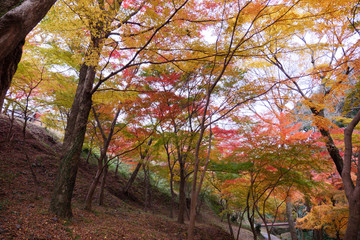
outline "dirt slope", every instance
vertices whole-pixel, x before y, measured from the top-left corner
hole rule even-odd
[[[61,144],[43,128],[30,124],[26,133],[25,142],[23,138],[21,122],[15,122],[10,133],[11,124],[7,116],[0,115],[0,239],[147,239],[186,239],[187,226],[178,224],[174,220],[167,217],[169,206],[168,197],[153,189],[153,206],[150,212],[143,209],[141,184],[130,192],[130,197],[121,195],[121,189],[126,180],[120,177],[116,178],[112,172],[108,178],[105,199],[105,207],[96,206],[96,198],[93,205],[94,210],[89,212],[82,209],[85,196],[90,181],[96,170],[94,166],[82,162],[79,171],[74,193],[73,208],[74,218],[70,220],[60,219],[48,212],[49,201],[53,182],[55,178],[58,162],[58,155],[61,150]],[[197,224],[196,233],[196,239],[226,240],[231,238],[224,230],[214,225],[202,224]]]

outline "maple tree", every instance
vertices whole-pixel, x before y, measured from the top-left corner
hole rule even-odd
[[[53,107],[46,115],[47,123],[66,122],[62,159],[50,207],[51,211],[62,217],[71,217],[71,199],[81,152],[84,141],[97,141],[100,151],[97,174],[87,200],[87,208],[91,208],[91,191],[106,171],[112,154],[119,156],[123,151],[139,149],[131,153],[131,158],[139,160],[133,174],[123,190],[128,191],[138,172],[143,167],[148,192],[150,162],[156,157],[166,162],[173,204],[176,199],[174,181],[179,181],[179,207],[178,222],[183,223],[186,210],[186,198],[191,198],[188,238],[192,240],[198,199],[209,165],[217,155],[222,142],[219,126],[240,114],[242,106],[260,99],[273,110],[292,110],[307,120],[311,119],[324,139],[325,145],[342,179],[349,204],[349,215],[347,239],[354,239],[360,222],[359,186],[352,176],[357,173],[357,146],[353,147],[354,130],[360,119],[360,113],[356,113],[357,101],[358,56],[357,1],[261,1],[228,1],[224,2],[202,1],[138,1],[66,0],[57,3],[55,7],[30,37],[26,52],[43,65],[49,79],[37,89],[43,94],[41,101]],[[255,124],[240,134],[248,143],[238,139],[240,147],[234,149],[229,145],[224,148],[235,153],[226,160],[237,162],[236,153],[247,150],[249,161],[238,170],[247,174],[242,180],[225,183],[226,212],[233,208],[248,213],[253,224],[255,215],[266,221],[266,212],[275,215],[277,210],[285,212],[282,202],[291,203],[291,190],[295,187],[289,176],[304,179],[310,176],[303,172],[321,169],[311,160],[314,156],[306,155],[315,148],[303,138],[304,145],[279,141],[269,120],[262,117],[262,124]],[[2,60],[11,71],[6,71],[6,84],[1,83],[2,95],[6,91],[20,59],[25,30],[10,45],[18,49],[3,49],[13,51],[12,60]],[[337,128],[331,116],[339,113],[342,104],[349,109],[348,113],[342,112],[345,128],[344,145],[337,143],[334,133]],[[111,138],[119,121],[120,107],[122,116],[130,125],[119,139]],[[273,160],[280,157],[273,153],[282,150],[281,163],[292,171],[282,175],[284,169],[274,168]],[[280,131],[284,135],[300,136],[298,124]],[[302,165],[293,166],[291,160],[296,152],[304,162],[309,161],[308,169]],[[8,17],[8,12],[0,18],[0,32],[13,28],[11,24],[1,25]],[[327,220],[334,217],[324,215],[332,206],[322,207],[314,206],[314,212],[319,210]],[[6,1],[0,4],[0,14],[5,9],[17,1]],[[45,14],[54,1],[38,1],[47,5],[37,19]],[[25,65],[29,72],[36,71],[38,64]],[[343,235],[343,227],[326,231]],[[21,92],[14,86],[9,99]],[[154,146],[143,144],[153,135]],[[188,182],[192,184],[190,197],[185,190]],[[296,120],[279,115],[278,121]],[[203,34],[210,34],[212,39],[203,39]],[[257,158],[265,160],[258,166]],[[272,148],[267,142],[276,141]],[[30,29],[34,22],[23,28]],[[268,172],[260,171],[268,166]],[[91,115],[91,109],[97,110]]]
[[[139,146],[138,150],[140,157],[139,161],[138,162],[129,179],[125,185],[123,189],[123,193],[128,194],[129,190],[134,182],[140,169],[146,164],[146,159],[148,159],[149,155],[149,145],[150,147],[152,143],[152,139],[151,136],[149,140],[147,143],[147,148],[146,146],[144,152],[141,147],[143,144],[144,140],[142,139],[141,138],[142,143],[139,143],[138,146]],[[144,139],[146,139],[150,136],[148,136]]]
[[[345,234],[346,227],[348,220],[348,204],[344,195],[343,191],[337,189],[330,185],[326,187],[327,191],[320,191],[321,196],[317,196],[314,200],[314,205],[309,213],[305,216],[297,220],[297,226],[302,229],[309,229],[324,230],[326,234],[333,238],[339,239],[343,239]],[[321,199],[321,204],[315,203],[317,202]]]
[[[182,71],[176,71],[176,68],[172,68],[165,66],[150,67],[147,71],[139,76],[139,87],[141,101],[145,104],[146,114],[153,118],[152,122],[157,122],[160,124],[153,124],[158,136],[157,144],[162,144],[164,148],[170,176],[171,195],[174,201],[173,182],[175,178],[180,182],[179,191],[179,196],[180,208],[178,216],[178,222],[184,223],[184,215],[186,211],[186,198],[190,198],[185,193],[186,182],[191,179],[193,159],[194,144],[199,132],[199,116],[203,110],[205,86],[206,85],[204,74],[207,70],[199,65],[197,72],[190,68],[194,66],[187,63],[182,64],[178,62],[177,67],[181,66]],[[237,91],[239,87],[235,78],[229,77],[222,88],[218,90],[217,94],[226,93],[230,96],[230,90]],[[226,101],[230,101],[233,99],[228,96],[215,112],[228,111],[229,107],[225,105]],[[239,74],[239,71],[233,70],[232,74]],[[203,144],[201,152],[206,148]],[[141,168],[139,163],[136,169]],[[183,71],[189,69],[187,73]]]
[[[193,180],[194,153],[201,129],[201,123],[200,118],[203,113],[206,102],[207,75],[209,68],[200,66],[197,71],[192,70],[188,72],[177,73],[170,69],[161,69],[160,74],[152,75],[146,77],[147,81],[145,84],[149,97],[150,101],[145,98],[145,100],[153,103],[155,107],[152,111],[154,117],[162,119],[156,131],[161,135],[161,142],[163,143],[170,173],[170,186],[174,176],[178,175],[180,183],[179,190],[179,194],[180,210],[178,216],[178,222],[183,223],[186,206],[185,199],[185,184],[187,180]],[[231,108],[235,108],[239,98],[245,98],[246,94],[238,97],[233,96],[244,87],[235,76],[241,76],[241,71],[235,68],[230,70],[226,73],[221,85],[213,94],[220,97],[225,96],[222,101],[211,101],[209,108],[213,110],[206,113],[207,119],[213,114],[218,120],[223,113],[230,112]],[[200,141],[199,155],[202,159],[206,159],[206,156],[209,151],[209,144],[208,137],[204,137],[205,141]],[[181,69],[186,69],[189,65],[183,64]],[[206,166],[206,162],[201,161],[202,166]],[[180,171],[175,175],[174,170]],[[202,180],[206,171],[203,171]]]
[[[223,158],[228,162],[237,162],[238,166],[235,171],[231,179],[225,180],[221,189],[223,195],[235,209],[244,209],[246,211],[254,236],[256,236],[255,221],[256,217],[260,218],[265,225],[266,231],[270,234],[271,223],[268,222],[267,215],[271,214],[274,222],[286,199],[297,192],[309,192],[315,183],[311,179],[313,174],[324,170],[324,163],[320,164],[318,151],[319,147],[314,144],[316,139],[310,140],[311,132],[303,132],[299,131],[301,124],[296,124],[291,127],[291,116],[282,113],[274,116],[276,117],[260,117],[260,122],[253,123],[243,120],[238,122],[249,122],[237,131],[240,135],[221,144]],[[221,161],[217,164],[221,165]]]
[[[195,73],[181,74],[176,72],[172,72],[172,69],[165,69],[160,72],[145,77],[145,88],[150,91],[144,101],[152,103],[152,107],[146,109],[152,109],[152,117],[159,120],[160,124],[155,127],[162,138],[167,157],[172,181],[174,177],[174,171],[175,165],[177,166],[180,185],[179,188],[179,205],[178,222],[184,224],[184,215],[186,211],[186,196],[185,189],[187,180],[192,172],[190,168],[191,158],[194,148],[194,140],[197,136],[198,130],[197,120],[202,102],[202,91],[201,80],[197,79],[198,75]],[[173,160],[173,166],[171,166],[170,159],[172,156]]]
[[[170,188],[171,200],[171,204],[169,217],[172,218],[174,217],[175,204],[176,194],[175,192],[174,181],[176,177],[176,170],[177,158],[173,156],[174,150],[175,149],[172,149],[171,139],[171,135],[165,132],[160,132],[159,135],[160,135],[159,140],[158,140],[156,145],[158,148],[162,147],[164,148],[166,157],[162,156],[165,154],[161,154],[158,150],[159,154],[157,156],[158,161],[162,160],[165,158],[167,168],[169,171],[169,173],[165,175],[164,179],[168,179]],[[159,175],[161,176],[163,175],[161,170],[162,169],[158,170]]]
[[[85,201],[85,209],[91,210],[91,203],[96,186],[99,182],[101,175],[103,178],[101,188],[101,192],[102,194],[109,165],[112,160],[121,156],[130,151],[134,150],[135,147],[129,145],[125,147],[122,143],[126,140],[130,142],[130,138],[125,140],[122,131],[130,131],[127,128],[129,124],[136,124],[137,119],[132,116],[133,108],[136,103],[136,98],[131,93],[120,91],[111,93],[111,98],[107,98],[107,92],[103,91],[99,91],[93,95],[92,120],[88,123],[90,124],[87,137],[96,142],[100,151],[100,156],[97,158],[98,166],[97,172],[91,185]],[[131,84],[132,72],[133,71],[129,70],[128,79],[129,77],[128,86]],[[100,202],[103,200],[100,197]]]
[[[111,98],[107,98],[107,92],[101,91],[93,95],[94,103],[92,115],[93,119],[90,123],[87,136],[94,140],[99,145],[100,155],[98,158],[98,169],[93,182],[89,189],[88,196],[85,203],[85,208],[91,210],[91,199],[102,174],[101,189],[102,194],[108,167],[113,160],[122,156],[124,162],[135,162],[137,152],[140,152],[140,159],[133,173],[123,189],[123,193],[127,194],[136,177],[139,170],[145,164],[145,160],[148,156],[149,147],[144,147],[146,140],[150,138],[147,146],[150,146],[152,141],[151,133],[146,126],[142,125],[140,121],[144,121],[145,116],[137,112],[139,106],[143,107],[135,94],[124,91],[114,92]],[[131,84],[130,78],[131,74],[129,74],[129,80],[128,85]],[[143,148],[146,148],[144,152]]]
[[[65,132],[64,143],[64,154],[62,162],[60,166],[50,209],[58,215],[69,217],[72,215],[70,206],[72,191],[75,181],[76,173],[82,144],[84,139],[88,117],[92,103],[92,96],[100,87],[103,83],[132,66],[141,64],[136,60],[141,57],[147,57],[146,48],[151,47],[152,44],[158,44],[156,38],[159,32],[168,36],[168,32],[161,31],[167,25],[171,23],[171,19],[186,5],[188,1],[180,2],[172,6],[167,6],[164,2],[162,14],[157,13],[156,19],[154,13],[155,9],[149,6],[145,6],[147,2],[126,4],[120,5],[115,2],[110,3],[99,1],[94,1],[90,5],[88,1],[75,2],[69,2],[67,6],[63,6],[67,13],[76,12],[79,18],[70,20],[76,29],[82,23],[87,31],[82,31],[82,36],[84,36],[89,40],[89,44],[83,52],[82,43],[77,42],[80,46],[81,60],[79,74],[79,81]],[[126,62],[118,67],[110,62],[113,53],[118,53],[113,56],[120,56],[119,51],[124,47],[125,56],[119,59]],[[110,35],[115,35],[120,36],[124,33],[122,44],[127,46],[120,46]],[[144,22],[148,22],[147,17],[151,17],[154,21],[148,26],[139,25],[129,20]],[[102,64],[102,53],[109,53],[108,57],[99,73],[97,70],[98,66]],[[133,41],[127,42],[126,36],[129,40],[137,35],[143,36],[136,38],[140,41]],[[118,68],[109,74],[105,70],[107,67]],[[130,12],[120,10],[129,8]],[[124,28],[129,25],[131,27],[127,30]],[[127,31],[134,31],[134,33],[127,33]],[[106,46],[106,41],[110,44]],[[83,18],[87,20],[82,22]],[[160,3],[157,7],[161,7]],[[116,49],[119,46],[120,50]]]
[[[28,61],[24,61],[19,64],[19,68],[16,74],[15,74],[13,83],[9,92],[12,98],[8,102],[4,111],[11,111],[11,125],[9,129],[8,140],[10,143],[14,136],[12,132],[14,125],[18,124],[17,120],[15,120],[15,114],[23,119],[21,135],[22,135],[22,142],[23,146],[31,145],[27,141],[29,128],[28,124],[39,124],[39,114],[34,110],[38,107],[36,99],[38,96],[38,86],[42,84],[49,76],[44,69]],[[38,197],[40,190],[40,183],[38,180],[37,174],[28,149],[25,146],[23,152],[26,165],[29,169],[31,173],[31,176],[35,186],[35,193]],[[36,67],[31,68],[29,66],[31,65]],[[12,110],[10,108],[12,104]]]
[[[358,232],[358,223],[359,213],[358,211],[359,207],[355,204],[354,199],[358,199],[356,188],[351,177],[351,161],[352,151],[351,137],[354,126],[358,123],[355,116],[352,122],[345,130],[345,156],[340,155],[342,150],[335,143],[330,129],[337,127],[331,121],[331,112],[338,109],[338,99],[347,95],[347,89],[354,87],[353,80],[358,77],[358,71],[356,67],[358,59],[357,53],[358,49],[358,41],[352,41],[357,33],[353,29],[349,28],[348,18],[355,3],[349,5],[347,1],[346,6],[338,10],[338,5],[330,5],[329,7],[335,7],[336,14],[332,13],[320,18],[323,23],[309,24],[310,28],[317,37],[310,40],[305,33],[300,32],[296,35],[301,41],[292,43],[292,50],[301,48],[306,50],[301,51],[298,57],[307,68],[301,72],[296,71],[284,62],[289,61],[289,57],[294,55],[282,53],[290,49],[280,44],[275,47],[266,49],[267,54],[265,59],[279,69],[286,80],[286,86],[301,97],[303,104],[310,109],[314,125],[318,128],[325,141],[329,154],[332,158],[338,172],[342,177],[346,194],[349,202],[349,217],[354,219],[348,222],[348,230],[345,236],[346,239],[356,239]],[[288,36],[285,41],[291,42],[292,35]],[[308,85],[316,91],[306,91]],[[326,43],[320,42],[326,37]]]
[[[95,176],[93,181],[90,186],[85,202],[85,209],[90,210],[91,210],[91,204],[94,192],[97,185],[100,179],[101,175],[103,175],[104,176],[102,182],[103,183],[105,183],[105,179],[107,171],[108,165],[108,163],[107,154],[110,143],[111,140],[116,133],[118,129],[115,129],[117,119],[118,119],[120,112],[120,111],[119,107],[116,111],[115,115],[112,120],[109,129],[104,129],[105,125],[100,122],[98,114],[94,109],[94,107],[93,106],[94,116],[96,120],[97,126],[99,130],[102,138],[99,142],[100,148],[100,155],[98,159],[98,168]],[[103,190],[103,185],[102,188]]]
[[[316,3],[307,5],[307,10],[294,13],[297,19],[301,16],[301,26],[283,25],[279,27],[269,28],[265,31],[260,40],[264,42],[264,47],[261,51],[260,58],[254,59],[248,63],[249,69],[261,82],[275,79],[280,82],[282,86],[276,94],[276,98],[286,99],[287,103],[292,100],[292,104],[280,104],[281,108],[286,109],[290,106],[294,106],[298,115],[306,115],[308,121],[311,116],[312,121],[323,137],[329,154],[344,182],[348,187],[346,191],[350,203],[349,210],[350,216],[355,218],[348,223],[347,239],[355,239],[358,232],[357,225],[358,208],[353,199],[358,199],[355,183],[351,178],[352,174],[357,171],[355,167],[350,167],[354,157],[350,157],[353,150],[350,151],[351,141],[352,130],[357,122],[355,109],[351,109],[353,121],[345,130],[345,135],[348,135],[345,147],[348,152],[346,161],[347,167],[344,172],[345,160],[342,154],[343,148],[335,143],[332,131],[338,127],[332,122],[338,122],[332,116],[347,113],[342,111],[342,100],[354,88],[358,74],[357,64],[358,60],[358,39],[355,21],[357,13],[357,1],[338,1],[324,4]],[[271,100],[269,105],[279,106],[278,100]],[[304,112],[304,106],[308,107],[310,113]],[[277,35],[277,39],[272,43],[273,35]]]
[[[238,3],[229,2],[219,7],[219,15],[218,19],[221,19],[228,24],[223,24],[217,32],[217,40],[214,49],[216,56],[212,65],[213,69],[209,75],[206,95],[206,102],[201,120],[199,138],[198,137],[195,153],[195,160],[191,199],[191,210],[189,228],[189,239],[193,239],[193,230],[195,222],[195,212],[197,197],[201,189],[202,180],[197,182],[200,160],[199,155],[200,146],[206,130],[210,125],[207,115],[208,108],[210,104],[211,96],[229,66],[235,61],[239,61],[244,57],[248,55],[253,55],[260,54],[265,43],[255,41],[262,38],[263,33],[284,23],[292,25],[296,20],[294,13],[299,2],[288,2],[280,4],[269,1],[259,1],[255,3],[249,2],[236,2]],[[255,94],[250,91],[250,97],[241,100],[237,100],[236,106],[240,105],[264,94],[271,90],[277,83],[277,80],[259,84],[259,89]],[[209,153],[211,148],[211,142],[209,142]],[[206,170],[206,163],[203,172],[203,174]],[[233,107],[230,111],[235,109],[237,107]],[[267,42],[272,42],[272,39]]]

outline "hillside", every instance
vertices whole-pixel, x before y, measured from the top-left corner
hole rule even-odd
[[[120,176],[116,178],[112,171],[109,175],[105,192],[105,207],[96,206],[96,197],[91,212],[83,210],[83,203],[88,186],[96,170],[95,166],[87,164],[83,159],[81,163],[74,192],[73,205],[74,218],[70,220],[59,219],[48,211],[50,196],[58,164],[58,157],[61,145],[48,131],[43,128],[30,123],[24,141],[21,122],[15,122],[12,128],[8,116],[0,115],[0,239],[186,239],[187,226],[176,223],[175,219],[168,218],[168,197],[157,190],[153,188],[153,205],[150,211],[143,211],[141,183],[131,190],[130,196],[121,195],[121,190],[126,180]],[[204,223],[198,223],[196,230],[196,239],[231,239],[230,235],[220,227],[206,223],[206,219],[216,219],[208,210],[209,218],[203,216],[200,220]]]

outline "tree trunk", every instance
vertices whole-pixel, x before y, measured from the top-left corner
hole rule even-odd
[[[106,152],[107,152],[108,148],[114,132],[114,130],[118,116],[120,112],[120,110],[118,109],[112,122],[108,135],[107,137],[101,126],[101,122],[99,120],[94,108],[93,108],[95,120],[96,120],[99,129],[103,138],[103,145],[101,148],[101,153],[99,158],[98,159],[98,167],[97,172],[88,192],[85,203],[85,209],[87,210],[91,210],[91,205],[95,190],[100,179],[101,175],[103,176],[103,179],[100,192],[100,201],[99,205],[103,204],[102,203],[102,198],[103,194],[104,184],[106,177],[108,168],[108,164]],[[92,148],[90,148],[88,156],[89,157],[91,153]],[[102,175],[103,172],[104,171],[104,175]]]
[[[212,135],[211,124],[210,127],[210,132],[209,141],[206,160],[202,170],[202,173],[198,183],[197,179],[200,167],[200,159],[199,155],[200,151],[200,147],[204,134],[206,128],[205,123],[207,108],[209,104],[210,100],[210,96],[211,92],[208,92],[207,95],[206,105],[205,110],[202,117],[201,127],[199,138],[196,145],[195,156],[195,164],[193,172],[193,176],[191,194],[191,199],[190,218],[188,230],[188,240],[194,240],[194,235],[196,212],[196,208],[203,181],[204,180],[208,164],[210,160],[211,145],[212,139]]]
[[[316,240],[323,240],[323,230],[322,228],[320,229],[314,229],[313,232],[313,239]],[[344,238],[347,240],[349,239]]]
[[[117,159],[115,171],[114,175],[115,175],[116,178],[118,174],[119,163],[119,159]]]
[[[196,215],[200,215],[201,211],[201,208],[204,202],[204,196],[200,195],[199,195],[196,207]]]
[[[175,194],[173,184],[173,173],[171,170],[170,175],[170,183],[171,199],[170,214],[170,218],[173,218],[174,217],[174,213],[175,197],[176,195]]]
[[[251,230],[252,231],[254,240],[257,240],[257,232],[255,228],[255,224],[254,217],[253,218],[254,213],[253,212],[250,216],[250,207],[248,202],[247,204],[247,217]]]
[[[360,110],[344,130],[344,141],[345,145],[344,158],[344,165],[343,170],[341,175],[346,196],[349,203],[349,214],[347,227],[344,239],[349,240],[357,240],[359,231],[360,217],[360,177],[358,173],[356,179],[356,183],[355,185],[351,177],[353,154],[353,145],[352,143],[353,131],[358,124],[360,120]],[[358,156],[356,161],[357,167],[357,172],[360,173],[360,160]]]
[[[290,232],[292,240],[297,240],[297,236],[296,232],[295,225],[292,213],[292,206],[291,201],[289,197],[287,197],[286,202],[286,211],[289,227]]]
[[[151,208],[151,191],[149,169],[147,165],[143,164],[144,178],[144,183],[145,187],[144,192],[144,206],[145,210],[147,210]]]
[[[342,175],[343,165],[343,159],[340,154],[339,150],[336,146],[328,129],[324,128],[323,126],[317,125],[316,127],[318,128],[321,134],[324,138],[327,150],[333,161],[336,167],[339,174]],[[310,109],[312,113],[315,117],[319,117],[324,118],[324,109],[318,110],[316,108],[312,107]]]
[[[0,61],[0,114],[2,111],[2,109],[4,102],[6,94],[11,84],[13,76],[15,73],[17,69],[18,63],[19,63],[21,59],[23,46],[25,42],[25,38],[23,40],[19,42],[14,50],[1,60]]]
[[[7,12],[19,5],[21,2],[21,0],[2,0],[0,3],[0,16],[1,18],[3,14],[4,15]]]
[[[130,188],[135,180],[138,173],[142,165],[142,162],[139,162],[136,167],[127,183],[123,190],[124,193],[127,194]]]
[[[133,183],[134,182],[139,170],[140,170],[141,166],[142,165],[144,160],[147,155],[148,151],[148,149],[147,148],[143,154],[142,154],[140,150],[140,160],[135,169],[126,185],[123,190],[123,193],[127,194],[130,188]],[[147,146],[150,146],[152,142],[152,138],[150,138],[147,144]]]
[[[349,200],[349,214],[347,227],[344,239],[349,240],[357,240],[358,238],[359,227],[360,221],[360,199],[352,196]]]
[[[85,206],[84,209],[90,211],[92,207],[92,202],[95,191],[96,188],[102,174],[102,168],[103,170],[102,164],[100,167],[99,165],[95,176],[91,184],[87,194],[85,202]]]
[[[2,108],[7,91],[11,84],[13,75],[16,72],[17,66],[20,61],[22,54],[22,48],[25,42],[25,38],[27,35],[41,20],[45,16],[56,0],[40,0],[36,1],[30,0],[1,0],[0,5],[0,114],[2,109]]]
[[[230,233],[230,234],[234,240],[234,238],[235,238],[233,230],[231,221],[230,216],[230,214],[229,213],[225,214],[227,215],[227,221]]]
[[[71,203],[72,195],[75,183],[78,167],[80,160],[80,156],[85,136],[88,119],[92,104],[92,96],[91,92],[95,76],[95,67],[83,64],[80,71],[80,77],[75,97],[67,124],[63,145],[63,153],[55,182],[54,190],[52,196],[50,204],[50,211],[54,213],[58,216],[68,218],[72,217]]]
[[[184,216],[186,209],[186,205],[185,186],[186,182],[185,171],[185,167],[183,162],[179,158],[180,168],[180,177],[179,196],[179,210],[177,223],[184,224]]]
[[[169,182],[171,195],[170,214],[169,218],[174,218],[174,214],[175,200],[176,195],[174,191],[174,181],[173,183],[174,175],[174,168],[176,160],[174,158],[174,162],[172,165],[171,160],[171,154],[169,150],[169,141],[171,140],[169,140],[163,145],[167,155],[167,160],[170,176]]]
[[[87,158],[86,159],[86,163],[89,164],[89,160],[92,153],[92,148],[90,148],[88,152]]]
[[[8,133],[7,133],[5,141],[7,142],[11,142],[12,140],[13,135],[13,131],[12,131],[14,126],[15,118],[14,114],[15,112],[15,105],[11,113],[10,122],[10,127],[8,129]]]
[[[238,228],[236,240],[239,240],[240,233],[241,229],[244,216],[245,212],[246,214],[246,209],[245,211],[244,209],[240,216],[240,220]]]
[[[47,13],[56,1],[57,0],[36,0],[38,1],[30,0],[2,0],[0,4],[0,60],[9,55],[17,46],[20,42],[24,40],[26,36],[42,19]]]
[[[100,190],[99,202],[99,206],[103,206],[104,204],[104,190],[106,182],[106,179],[108,171],[108,165],[109,164],[105,163],[106,165],[104,167],[104,173],[103,173],[101,185]]]

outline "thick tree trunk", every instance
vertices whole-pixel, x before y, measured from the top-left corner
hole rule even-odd
[[[99,202],[99,206],[103,206],[104,204],[104,192],[106,181],[108,170],[108,165],[106,162],[106,165],[104,167],[104,172],[102,178],[100,190]]]
[[[22,54],[22,49],[27,35],[42,19],[57,0],[39,0],[35,1],[31,0],[1,0],[0,5],[0,114],[3,106],[6,93],[11,84],[12,78],[16,70]]]
[[[72,217],[71,203],[72,195],[75,183],[81,151],[85,136],[88,119],[92,104],[92,96],[91,92],[95,76],[95,67],[89,67],[84,64],[81,68],[80,73],[80,78],[75,97],[67,124],[63,145],[63,150],[64,154],[61,158],[61,160],[50,204],[50,211],[54,213],[58,216],[68,218]]]
[[[286,204],[286,213],[288,221],[290,233],[291,235],[291,239],[293,240],[297,240],[297,237],[295,225],[292,213],[292,206],[291,201],[289,197],[287,197]]]
[[[2,111],[2,109],[6,94],[11,84],[13,76],[15,73],[17,69],[18,63],[19,63],[21,59],[23,46],[25,42],[25,38],[23,40],[19,42],[14,50],[1,60],[0,61],[0,114]]]
[[[360,200],[358,196],[351,196],[349,200],[349,214],[347,227],[344,239],[349,240],[357,240],[358,238],[359,227],[360,221]]]
[[[21,3],[21,0],[2,0],[0,3],[0,17],[1,17],[6,13],[17,6]]]
[[[123,190],[123,191],[125,194],[128,193],[129,190],[135,180],[138,173],[142,165],[142,162],[139,162],[136,167],[127,183]]]
[[[344,158],[344,165],[342,173],[342,178],[346,196],[348,200],[349,204],[349,214],[348,223],[344,239],[349,240],[357,240],[359,231],[360,219],[360,176],[357,174],[356,181],[355,185],[351,177],[353,154],[353,148],[352,141],[353,131],[360,121],[360,110],[344,130],[344,141],[345,145]],[[357,164],[357,172],[360,172],[360,161],[358,156],[356,164]]]
[[[3,12],[0,12],[0,60],[9,55],[17,47],[20,42],[24,40],[26,36],[44,17],[56,1],[57,0],[36,0],[38,1],[30,0],[6,0],[2,0],[0,4],[0,10]]]
[[[316,240],[323,240],[323,229],[314,229],[313,232],[313,239]],[[346,240],[348,240],[347,238]]]
[[[50,206],[50,210],[58,216],[66,218],[72,218],[71,202],[73,190],[74,189],[81,149],[86,129],[84,126],[81,130],[77,131],[78,133],[74,140],[72,145],[63,150],[67,153],[62,158],[55,182],[54,190],[51,201]]]

